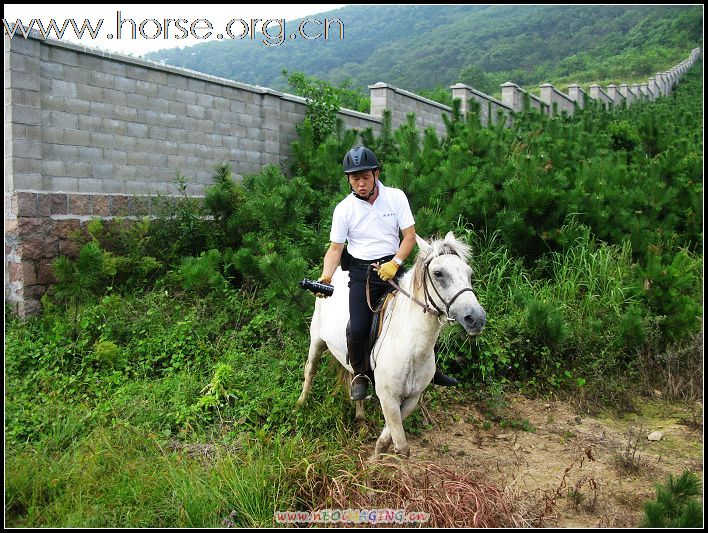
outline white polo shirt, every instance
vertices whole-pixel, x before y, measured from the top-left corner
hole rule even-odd
[[[335,207],[330,237],[331,242],[340,243],[348,242],[347,249],[353,257],[368,261],[396,253],[400,245],[399,230],[406,229],[415,224],[413,216],[405,193],[399,189],[385,186],[378,180],[379,194],[373,205],[350,194]]]

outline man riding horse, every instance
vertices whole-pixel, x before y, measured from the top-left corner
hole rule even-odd
[[[416,242],[414,219],[405,193],[399,189],[384,186],[379,180],[380,168],[375,154],[369,148],[358,146],[348,151],[343,160],[343,168],[353,192],[335,207],[330,235],[331,244],[325,255],[323,270],[319,281],[329,284],[338,265],[342,262],[344,269],[349,262],[349,295],[350,327],[347,331],[347,359],[354,371],[351,392],[351,400],[362,400],[368,398],[369,371],[367,346],[373,313],[371,307],[387,292],[392,289],[388,281],[400,277],[400,267],[412,251]],[[436,367],[433,384],[448,386],[458,384],[456,380],[445,375]],[[378,276],[370,276],[372,265],[378,266]],[[399,231],[403,234],[403,240],[399,240]]]

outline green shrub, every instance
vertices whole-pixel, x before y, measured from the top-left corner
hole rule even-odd
[[[99,340],[94,345],[93,358],[100,367],[107,369],[125,368],[127,357],[121,348],[111,341],[103,340]]]
[[[653,247],[648,251],[646,267],[638,267],[638,273],[644,281],[643,299],[654,315],[664,317],[661,327],[667,339],[683,338],[697,331],[701,326],[700,318],[702,313],[699,296],[701,291],[699,272],[703,257],[698,257],[681,250],[673,254],[662,253],[661,249]]]
[[[190,257],[184,258],[180,267],[179,272],[182,277],[185,290],[193,291],[201,295],[205,295],[210,292],[216,290],[222,290],[228,286],[228,282],[222,275],[221,271],[223,260],[222,255],[217,249],[213,249],[202,253],[198,258]]]
[[[701,495],[700,481],[697,475],[686,470],[682,475],[676,478],[670,475],[666,484],[656,484],[656,502],[645,502],[644,509],[645,516],[641,527],[701,528],[703,524],[703,515],[702,506],[698,500]]]
[[[613,150],[623,150],[627,152],[631,152],[640,144],[641,140],[633,125],[628,120],[624,120],[620,121],[612,121],[608,126],[608,132],[610,136],[610,145]]]

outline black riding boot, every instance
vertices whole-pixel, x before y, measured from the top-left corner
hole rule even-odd
[[[455,379],[446,375],[436,366],[436,371],[432,381],[433,384],[444,386],[454,386],[458,384],[458,380]]]
[[[354,371],[354,378],[351,385],[351,400],[362,400],[370,398],[368,391],[368,385],[370,381],[366,374],[365,364],[366,352],[366,342],[354,341],[347,338],[348,355],[348,359]]]

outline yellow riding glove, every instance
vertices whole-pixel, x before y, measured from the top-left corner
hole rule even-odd
[[[380,267],[378,271],[378,275],[383,281],[387,281],[393,278],[396,274],[399,268],[399,266],[395,261],[391,260]]]
[[[322,276],[316,281],[327,284],[331,284],[331,277],[326,276]],[[319,298],[324,298],[328,297],[328,295],[321,293],[315,293],[315,296]]]

